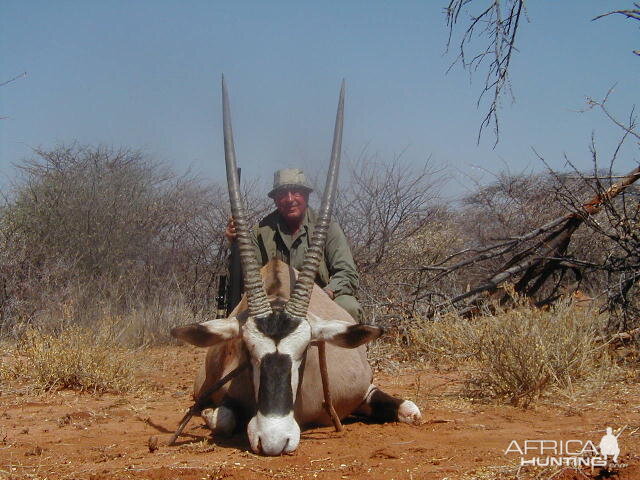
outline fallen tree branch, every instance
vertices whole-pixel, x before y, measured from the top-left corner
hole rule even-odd
[[[543,233],[549,233],[541,241],[514,256],[494,275],[477,286],[438,306],[442,308],[448,304],[453,305],[463,300],[467,300],[466,304],[461,313],[468,314],[477,310],[475,303],[480,299],[480,295],[486,292],[495,292],[500,284],[512,278],[516,275],[525,272],[516,286],[516,292],[527,294],[534,294],[549,276],[559,268],[565,268],[559,261],[567,250],[572,235],[587,218],[600,212],[605,204],[613,199],[640,178],[640,167],[637,167],[622,178],[620,182],[613,184],[603,192],[596,195],[587,202],[583,204],[580,210],[558,218],[520,238],[532,239]],[[449,271],[498,255],[488,255],[483,253],[452,266]],[[527,286],[534,281],[533,286],[527,292]],[[437,277],[443,276],[445,272],[440,272]],[[538,252],[540,248],[544,248],[542,252]],[[500,300],[504,301],[506,296]]]
[[[596,339],[599,342],[604,342],[608,344],[621,344],[632,339],[640,334],[640,328],[635,328],[635,329],[625,332],[618,333],[611,336],[612,337],[607,337],[603,336]]]
[[[200,414],[203,408],[207,406],[208,399],[212,394],[223,386],[229,381],[237,376],[250,366],[249,362],[245,362],[237,367],[215,383],[209,388],[199,394],[192,405],[181,420],[178,427],[168,443],[169,446],[173,446],[180,435],[193,416]]]

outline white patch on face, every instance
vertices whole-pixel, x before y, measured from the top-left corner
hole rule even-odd
[[[293,361],[300,360],[311,340],[311,327],[307,321],[302,320],[295,330],[286,337],[282,339],[278,345],[277,351],[280,353],[290,355]]]
[[[255,399],[257,403],[260,381],[260,362],[264,355],[276,352],[276,347],[275,342],[258,330],[253,318],[249,318],[242,328],[242,336],[248,351],[252,366],[252,373]]]
[[[242,336],[253,362],[254,359],[259,362],[264,355],[268,353],[274,353],[276,350],[276,346],[274,340],[263,334],[257,327],[253,318],[249,318],[242,327]]]
[[[302,359],[311,340],[311,329],[309,323],[303,320],[291,334],[281,340],[276,351],[280,353],[289,355],[292,361],[292,371],[291,378],[293,397],[295,403],[299,380],[299,369]]]

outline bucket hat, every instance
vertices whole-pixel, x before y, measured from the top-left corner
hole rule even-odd
[[[267,194],[271,198],[275,198],[275,195],[278,190],[286,188],[300,188],[309,192],[313,191],[302,170],[297,168],[285,168],[275,172],[274,176],[273,189]]]

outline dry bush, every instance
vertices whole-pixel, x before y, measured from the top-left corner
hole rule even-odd
[[[451,314],[432,321],[424,321],[410,331],[411,350],[439,365],[444,362],[463,367],[468,376],[466,393],[473,396],[482,396],[506,399],[512,403],[526,405],[553,388],[566,388],[613,368],[605,347],[598,340],[607,319],[591,311],[576,308],[568,303],[559,304],[552,310],[531,309],[525,302],[519,301],[517,307],[469,320]]]
[[[473,192],[465,196],[462,201],[464,215],[463,219],[471,238],[481,245],[492,243],[508,234],[518,236],[527,233],[538,226],[565,214],[562,205],[558,203],[555,193],[557,189],[555,178],[548,174],[514,174],[506,171],[495,174],[495,179],[486,185],[476,184]]]
[[[50,151],[36,150],[33,157],[17,165],[18,175],[0,210],[0,337],[15,337],[25,325],[40,325],[53,321],[54,326],[66,321],[87,326],[98,325],[105,317],[126,318],[131,322],[129,331],[137,344],[167,339],[163,330],[191,313],[190,322],[197,315],[215,311],[215,295],[219,275],[226,270],[227,245],[223,232],[230,213],[225,189],[217,185],[204,185],[191,176],[176,176],[170,168],[140,152],[123,149],[72,145],[58,147]],[[253,184],[245,182],[252,191],[246,195],[251,210],[260,210],[264,203]]]
[[[135,150],[74,146],[62,146],[50,151],[35,150],[34,157],[16,166],[19,174],[0,214],[0,334],[16,324],[28,322],[54,305],[76,302],[79,310],[105,300],[124,311],[137,304],[171,296],[172,292],[177,292],[199,308],[213,295],[216,275],[222,264],[223,254],[220,247],[223,243],[219,225],[226,216],[224,207],[217,208],[219,193],[215,187],[203,187],[193,178],[177,176],[167,167]]]
[[[170,331],[173,327],[207,319],[207,313],[194,313],[188,299],[179,292],[167,293],[163,290],[144,301],[130,302],[127,309],[122,309],[118,302],[106,296],[104,290],[95,291],[93,301],[89,302],[88,292],[80,288],[63,296],[48,295],[49,305],[35,313],[27,322],[14,323],[10,331],[5,331],[4,339],[16,343],[30,328],[49,334],[65,330],[69,325],[75,325],[94,331],[108,332],[113,343],[129,348],[144,347],[153,345],[174,343],[175,339],[170,336]]]
[[[407,306],[404,314],[420,316],[428,312],[425,307],[444,301],[447,297],[461,288],[465,281],[459,274],[451,275],[435,284],[428,281],[428,272],[421,267],[439,263],[452,253],[464,248],[464,232],[455,221],[455,213],[442,206],[438,211],[433,213],[431,217],[411,234],[405,237],[399,236],[394,243],[388,247],[389,255],[396,269],[389,269],[383,277],[387,297],[392,301],[404,302]],[[422,301],[416,302],[419,294]]]
[[[365,152],[350,165],[346,183],[341,189],[335,210],[335,214],[351,244],[353,254],[360,277],[359,296],[368,320],[385,326],[394,325],[400,317],[413,309],[415,290],[412,277],[406,270],[415,268],[417,256],[422,261],[439,255],[440,241],[434,242],[431,234],[437,234],[442,227],[444,219],[443,208],[438,202],[440,185],[444,179],[443,173],[428,162],[416,168],[398,157],[386,163],[375,157],[368,157]]]
[[[190,307],[183,299],[175,298],[173,302],[161,301],[148,302],[140,305],[117,317],[117,324],[121,326],[118,331],[118,341],[127,346],[133,347],[175,343],[175,339],[170,336],[170,330],[175,326],[206,320],[210,317],[193,314]]]
[[[353,244],[353,253],[361,273],[380,270],[382,263],[389,259],[388,249],[398,238],[405,238],[423,225],[437,210],[433,205],[438,193],[438,182],[441,178],[440,172],[435,169],[427,162],[421,167],[413,167],[397,158],[390,162],[384,162],[363,156],[350,165],[348,183],[341,189],[336,214],[342,226]]]
[[[23,334],[14,348],[12,358],[8,358],[0,364],[0,377],[3,381],[16,380],[27,383],[32,387],[45,391],[65,389],[93,392],[126,392],[139,389],[142,385],[135,379],[135,374],[142,366],[139,352],[124,348],[113,340],[113,332],[106,327],[98,330],[83,328],[76,325],[70,325],[63,329],[49,333],[29,327]]]

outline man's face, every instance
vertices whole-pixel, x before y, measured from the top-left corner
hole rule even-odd
[[[308,198],[309,194],[305,189],[293,188],[284,188],[275,192],[274,198],[275,204],[280,215],[282,216],[286,223],[297,223],[302,220],[306,211],[308,204]]]

